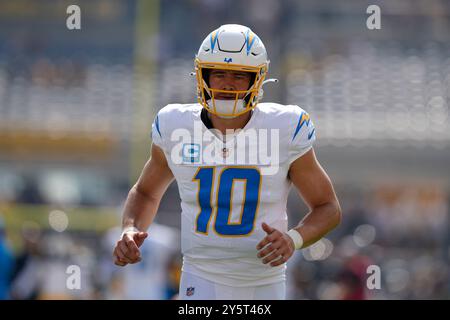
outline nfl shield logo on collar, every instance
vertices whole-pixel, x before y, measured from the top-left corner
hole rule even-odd
[[[186,291],[186,295],[188,296],[192,296],[194,293],[195,292],[195,288],[193,287],[188,287]]]

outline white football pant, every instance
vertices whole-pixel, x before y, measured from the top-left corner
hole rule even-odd
[[[284,300],[286,297],[286,285],[284,281],[272,284],[252,287],[233,287],[212,282],[187,272],[182,272],[180,286],[179,299],[182,300]]]

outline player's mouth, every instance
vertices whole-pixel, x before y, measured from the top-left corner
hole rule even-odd
[[[220,100],[234,100],[236,97],[236,95],[234,94],[218,93],[215,95],[215,99]]]

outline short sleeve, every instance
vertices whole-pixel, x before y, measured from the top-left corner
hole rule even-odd
[[[316,138],[316,132],[314,124],[308,113],[299,107],[296,107],[294,113],[295,118],[297,119],[294,125],[291,140],[289,151],[289,162],[291,163],[297,159],[302,156],[311,149]]]
[[[151,136],[153,144],[154,144],[160,147],[164,150],[163,141],[163,137],[161,133],[160,123],[160,119],[159,115],[157,115],[154,120],[152,125],[152,129]]]

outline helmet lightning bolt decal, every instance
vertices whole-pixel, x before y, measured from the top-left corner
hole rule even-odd
[[[211,49],[211,53],[213,53],[214,48],[217,42],[218,36],[218,32],[216,31],[212,33],[210,39]]]
[[[246,51],[247,55],[249,55],[251,47],[252,47],[254,43],[256,38],[255,34],[248,29],[247,31],[246,40]]]

